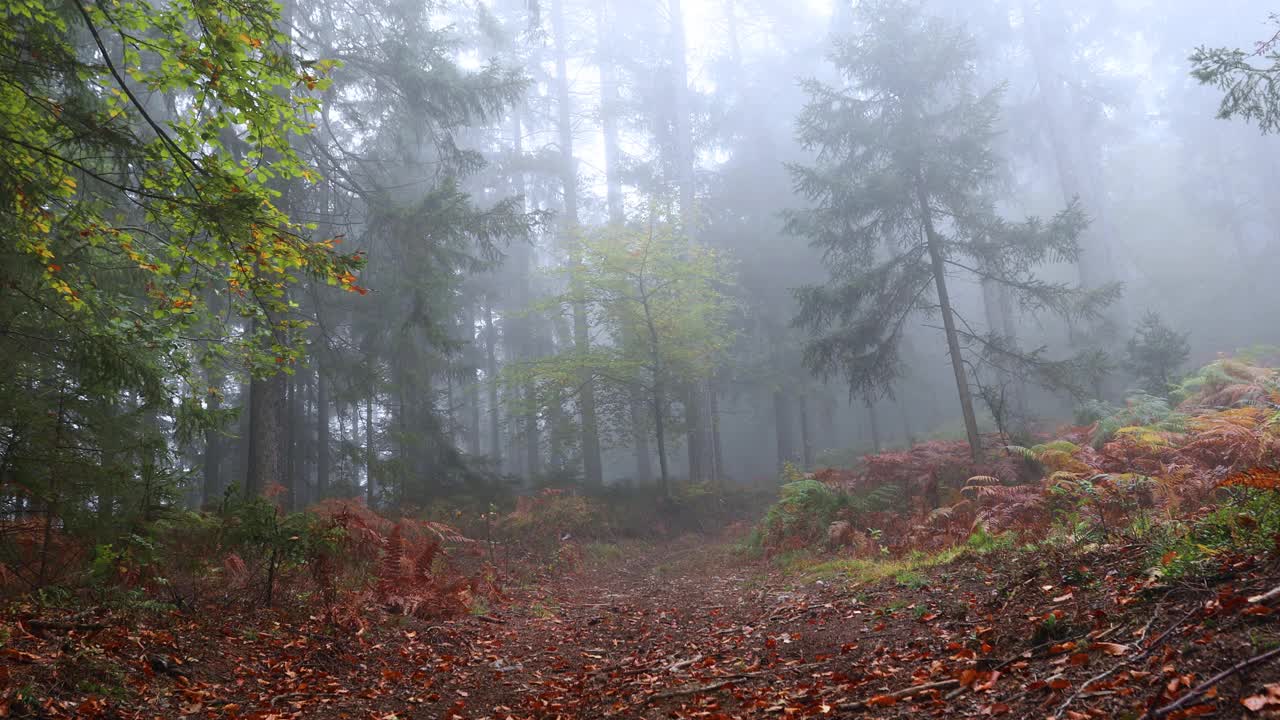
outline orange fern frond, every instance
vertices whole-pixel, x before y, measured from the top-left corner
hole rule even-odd
[[[386,541],[385,553],[379,566],[378,579],[378,589],[383,596],[387,596],[398,587],[402,579],[405,558],[404,551],[404,544],[400,526],[397,524],[392,530]]]
[[[1280,490],[1280,471],[1270,468],[1255,468],[1229,476],[1220,482],[1218,487],[1245,487],[1266,490]]]

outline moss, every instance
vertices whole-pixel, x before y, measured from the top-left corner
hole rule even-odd
[[[921,553],[903,558],[843,558],[803,565],[795,562],[792,567],[806,579],[843,579],[853,584],[871,584],[899,577],[910,579],[912,574],[919,575],[925,570],[949,564],[966,552],[966,546],[960,545],[933,553]]]

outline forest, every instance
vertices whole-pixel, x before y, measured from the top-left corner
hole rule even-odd
[[[1258,0],[349,0],[0,0],[0,282],[0,718],[486,720],[995,717],[1164,719],[1280,716],[1280,332],[1262,297],[1280,262],[1280,10]]]

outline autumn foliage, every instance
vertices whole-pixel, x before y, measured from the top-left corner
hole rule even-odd
[[[984,457],[973,461],[965,442],[927,441],[906,449],[869,455],[854,469],[823,468],[807,476],[848,499],[848,510],[838,519],[877,534],[891,551],[940,547],[965,539],[977,526],[991,532],[1014,531],[1028,537],[1043,533],[1053,522],[1074,516],[1107,534],[1121,529],[1139,513],[1154,512],[1165,518],[1185,516],[1211,504],[1220,488],[1280,489],[1280,415],[1280,381],[1275,370],[1228,359],[1215,362],[1184,381],[1175,391],[1176,406],[1143,394],[1091,425],[1066,427],[1032,447],[1010,446],[1001,435],[984,435]],[[867,500],[891,490],[900,498],[892,510],[866,508]],[[773,547],[814,543],[798,537],[783,537],[774,526]]]

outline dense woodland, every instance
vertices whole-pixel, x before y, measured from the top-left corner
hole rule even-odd
[[[857,0],[314,0],[5,0],[0,18],[0,520],[0,591],[7,600],[0,657],[51,671],[0,672],[0,717],[355,717],[292,702],[338,692],[296,683],[257,699],[195,690],[177,645],[136,661],[189,690],[179,709],[142,681],[68,681],[43,644],[59,631],[84,644],[146,618],[210,617],[208,611],[301,613],[331,635],[359,637],[388,617],[481,618],[470,639],[507,623],[498,607],[530,605],[522,594],[592,568],[660,557],[683,542],[707,564],[677,571],[686,580],[741,562],[897,583],[903,598],[922,591],[928,569],[998,554],[1012,579],[1046,537],[1064,568],[1115,565],[1191,608],[1214,583],[1233,582],[1260,624],[1269,613],[1280,528],[1280,336],[1265,294],[1279,268],[1280,19],[1258,0]],[[1123,664],[1084,685],[1059,673],[1012,699],[975,701],[963,712],[1068,717],[1183,717],[1252,668],[1213,665],[1214,657],[1269,663],[1275,646],[1211,647],[1206,668],[1144,696],[1116,690],[1167,638],[1120,638],[1095,614],[1090,648]],[[827,681],[839,699],[756,699],[733,711],[688,702],[787,665],[772,634],[767,654],[728,676],[712,671],[711,650],[652,661],[689,681],[642,701],[660,717],[821,716],[981,695],[1015,662],[977,664],[939,680],[920,670],[856,699],[870,680]],[[602,717],[637,700],[595,700],[579,679],[564,706],[521,704],[490,687],[473,716]],[[1036,647],[1081,643],[1059,653],[1087,677],[1079,621],[1033,605]],[[402,718],[396,668],[356,682],[360,713]],[[450,664],[449,642],[411,636],[403,656]],[[1250,713],[1280,708],[1280,686],[1238,688]],[[473,717],[436,694],[425,717]],[[1050,598],[1085,593],[1064,575],[1046,584]],[[613,635],[573,635],[587,658]],[[163,631],[194,644],[212,625]],[[1050,699],[1036,712],[1013,709],[1044,689]],[[921,598],[917,618],[948,616]],[[1189,613],[1168,637],[1209,619]]]

